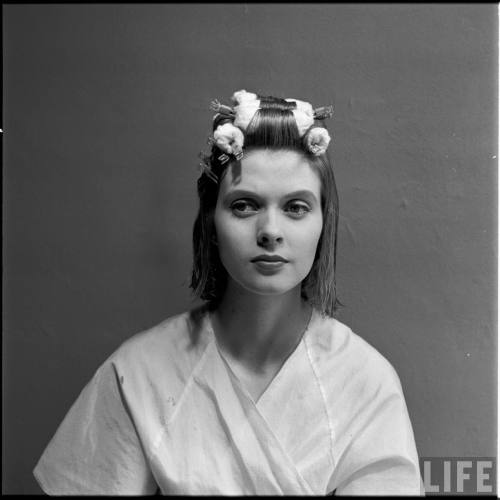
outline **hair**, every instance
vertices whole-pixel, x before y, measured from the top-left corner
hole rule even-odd
[[[321,205],[323,217],[323,226],[312,267],[301,286],[301,296],[324,314],[333,317],[341,304],[337,297],[336,288],[336,254],[339,207],[337,190],[331,161],[327,153],[317,156],[310,154],[300,134],[292,111],[297,103],[274,97],[259,96],[260,105],[244,133],[245,139],[244,151],[255,149],[292,150],[298,151],[306,157],[310,165],[319,175],[321,182]],[[190,287],[196,297],[206,301],[209,309],[215,309],[223,297],[227,283],[227,273],[220,259],[215,234],[214,216],[219,190],[220,182],[227,168],[238,160],[223,163],[218,159],[222,152],[214,143],[207,159],[210,168],[203,171],[197,182],[197,188],[199,199],[199,210],[193,226],[193,267]],[[213,131],[220,125],[232,120],[225,115],[216,115],[213,126]]]

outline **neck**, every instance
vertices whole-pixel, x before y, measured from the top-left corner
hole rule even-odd
[[[260,295],[249,292],[229,279],[225,294],[219,306],[213,316],[213,325],[219,346],[231,357],[256,368],[282,362],[295,348],[307,326],[311,315],[311,307],[303,301],[300,295],[300,284],[295,288],[284,294],[276,295]]]

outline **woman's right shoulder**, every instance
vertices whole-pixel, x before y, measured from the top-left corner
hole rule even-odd
[[[128,337],[113,353],[107,360],[123,367],[146,367],[174,365],[180,363],[192,365],[200,357],[209,340],[207,332],[207,311],[203,306],[195,309],[185,311],[168,317],[160,322]]]

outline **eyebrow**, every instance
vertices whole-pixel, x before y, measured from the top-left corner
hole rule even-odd
[[[242,198],[255,198],[262,199],[261,195],[257,192],[248,190],[239,189],[235,189],[225,194],[224,200],[232,199],[241,197]],[[307,198],[311,199],[318,204],[318,201],[315,195],[312,191],[306,189],[302,189],[288,193],[281,198],[287,199],[302,198]]]

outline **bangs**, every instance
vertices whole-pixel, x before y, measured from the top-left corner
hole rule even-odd
[[[251,148],[260,147],[272,149],[280,149],[285,148],[298,149],[302,149],[302,142],[294,115],[291,108],[285,109],[274,106],[272,107],[258,109],[248,126],[245,135],[245,148]]]

